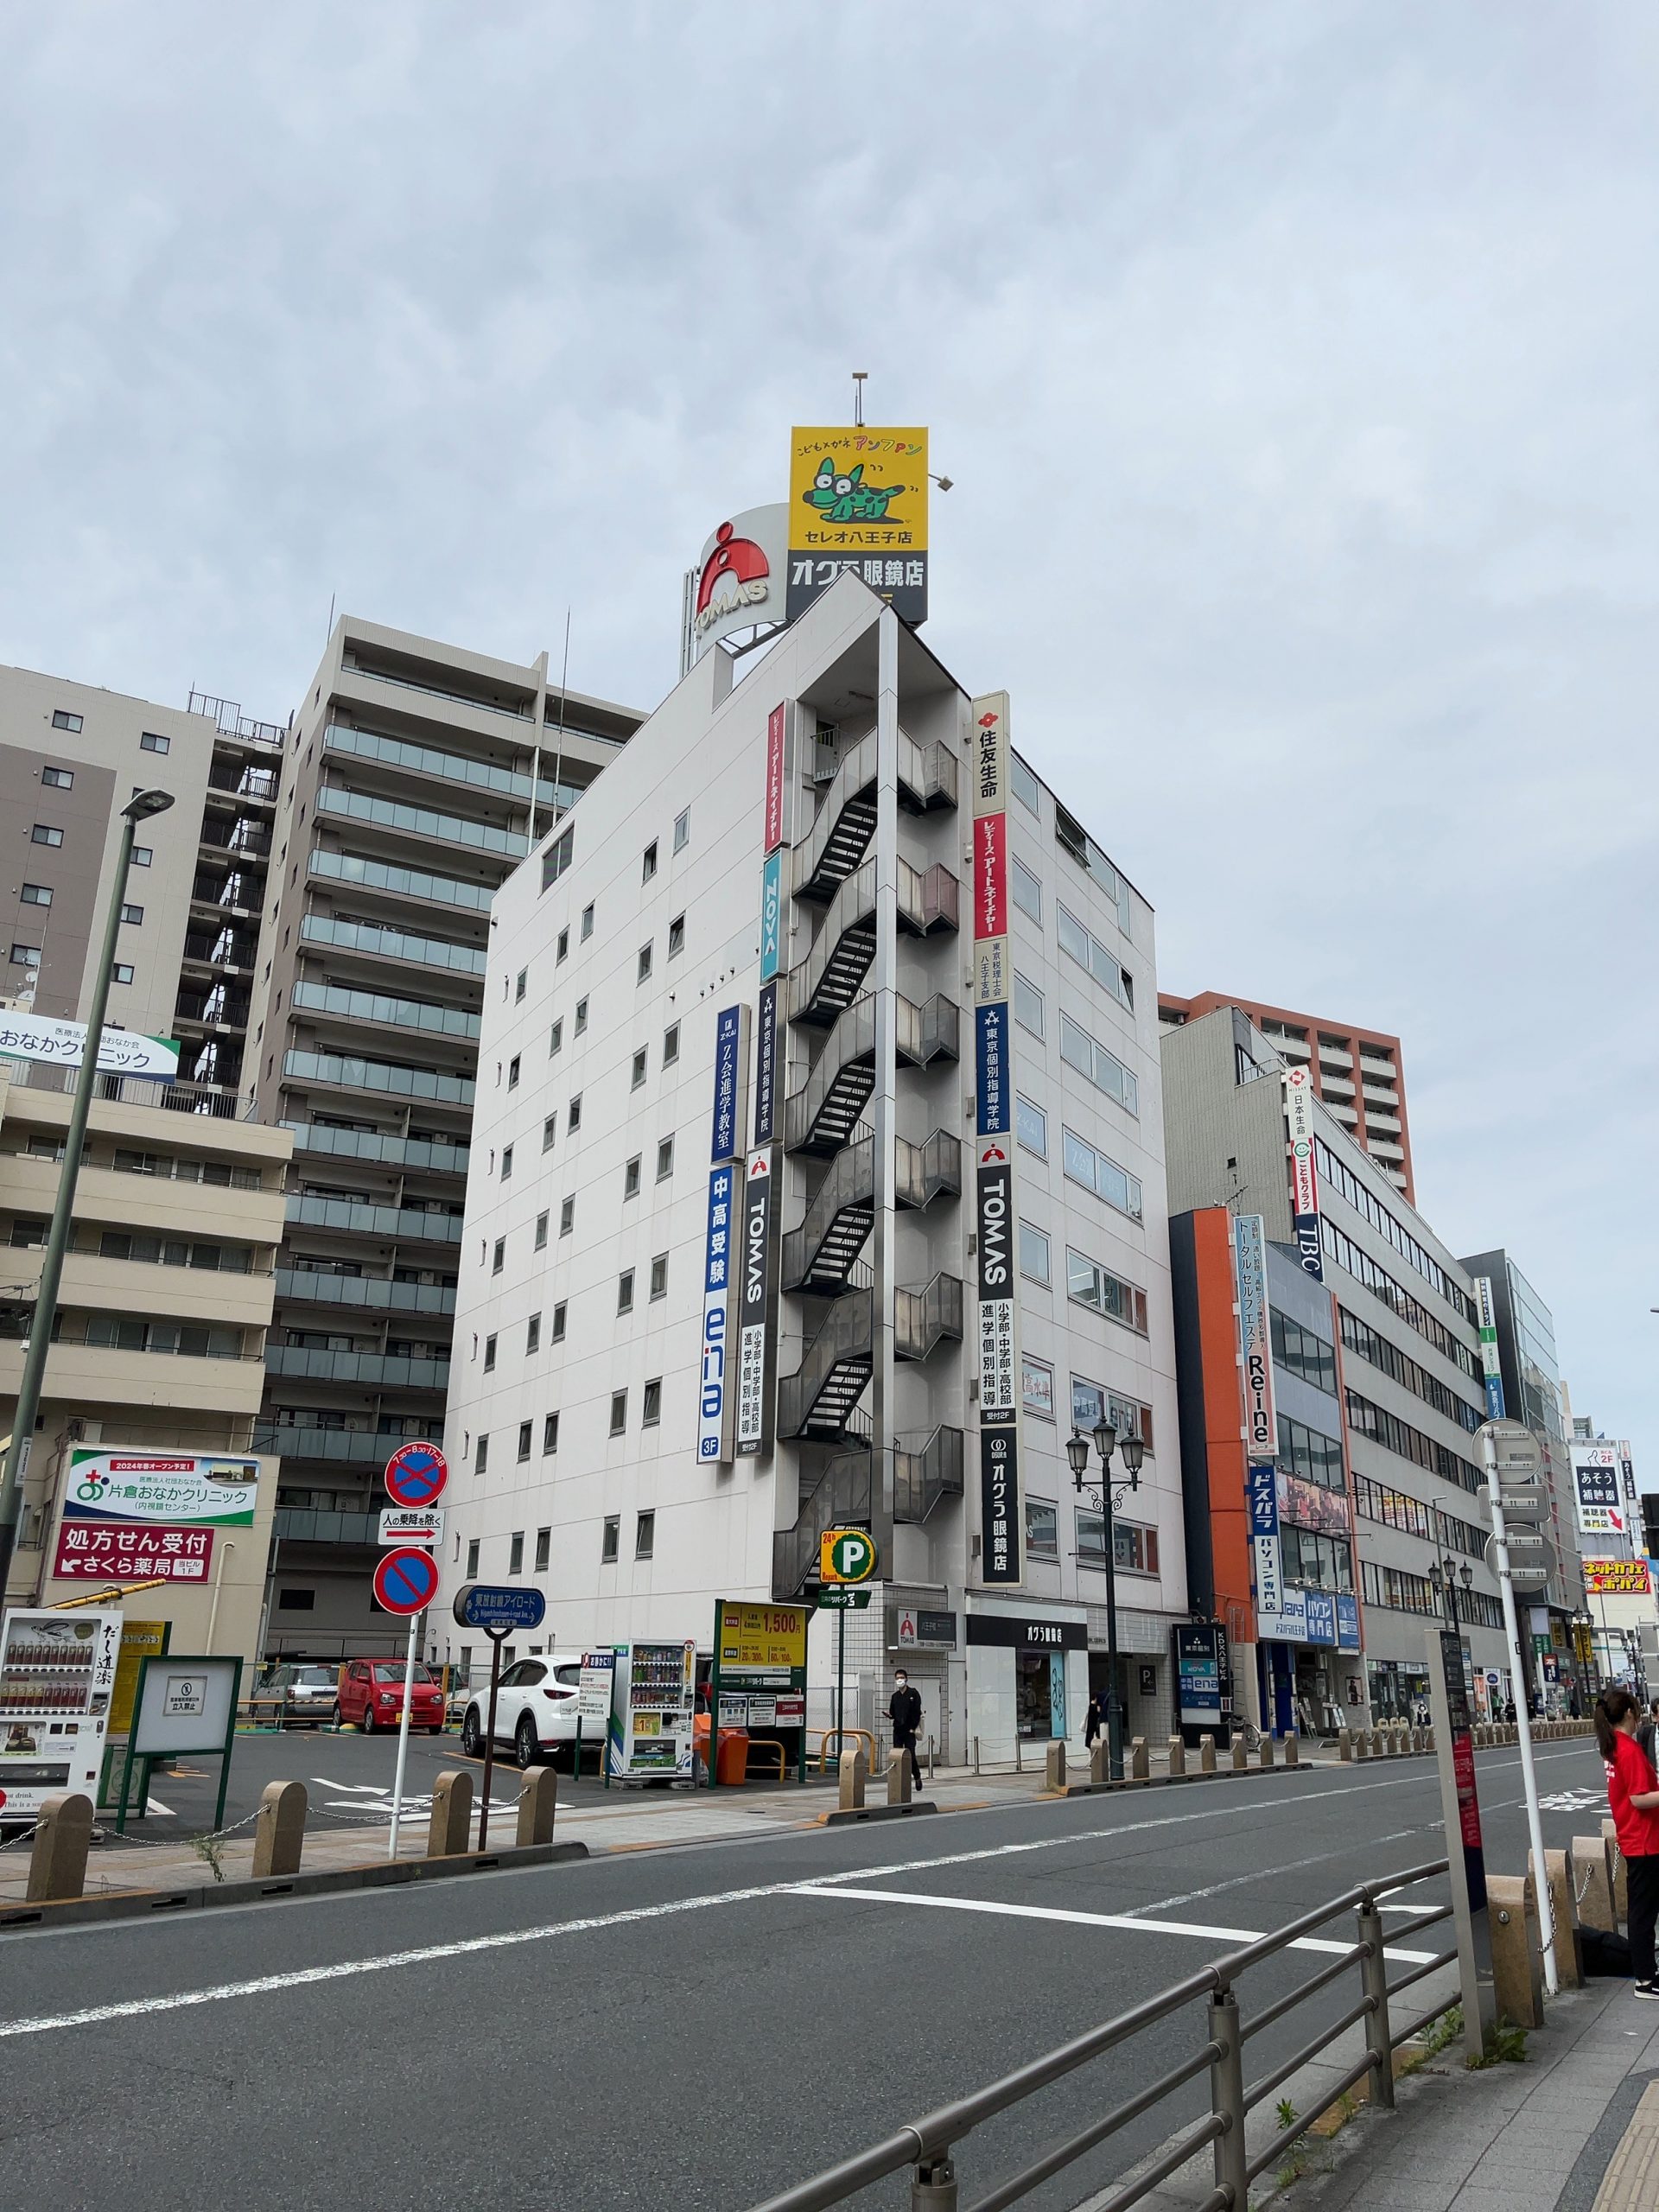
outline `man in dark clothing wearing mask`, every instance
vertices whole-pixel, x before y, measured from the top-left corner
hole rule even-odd
[[[923,1713],[919,1693],[909,1683],[906,1673],[901,1669],[895,1674],[895,1688],[888,1707],[895,1750],[908,1751],[913,1783],[918,1787],[922,1780],[917,1751],[917,1738]]]

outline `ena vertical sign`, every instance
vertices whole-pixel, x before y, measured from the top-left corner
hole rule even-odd
[[[1008,956],[1008,697],[1001,691],[973,701],[976,1085],[976,1220],[978,1268],[982,1580],[987,1587],[1015,1587],[1023,1581],[1023,1510],[1019,1458],[1020,1407],[1014,1246],[1015,1214]]]

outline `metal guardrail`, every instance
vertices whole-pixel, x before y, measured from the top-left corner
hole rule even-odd
[[[911,2170],[911,2212],[958,2212],[959,2192],[953,2151],[974,2130],[1199,1999],[1207,2000],[1205,2038],[1188,2056],[972,2202],[967,2212],[1002,2212],[1207,2071],[1210,2078],[1210,2113],[1173,2136],[1150,2163],[1098,2205],[1098,2212],[1128,2212],[1195,2155],[1213,2145],[1215,2186],[1192,2212],[1246,2212],[1249,2183],[1279,2160],[1320,2116],[1369,2075],[1371,2101],[1385,2107],[1394,2105],[1393,2051],[1460,2000],[1458,1991],[1402,2026],[1393,2025],[1389,2001],[1433,1972],[1457,1962],[1456,1944],[1389,1983],[1378,1900],[1446,1872],[1444,1858],[1349,1890],[1090,2031],[968,2096],[938,2108],[868,2149],[754,2208],[754,2212],[825,2212],[889,2175]],[[1252,2155],[1245,2142],[1248,2113],[1350,2028],[1363,2023],[1366,2056],[1331,2084],[1318,2101]],[[1249,1971],[1351,1910],[1356,1915],[1356,1941],[1319,1972],[1244,2019],[1235,1985]],[[1245,2044],[1355,1967],[1359,1973],[1360,1999],[1293,2054],[1247,2085],[1243,2064]],[[1393,1943],[1452,1916],[1450,1904],[1401,1919],[1389,1933]]]

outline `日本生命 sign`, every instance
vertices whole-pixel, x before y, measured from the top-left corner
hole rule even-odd
[[[1287,1068],[1284,1078],[1285,1105],[1291,1164],[1292,1225],[1301,1267],[1314,1279],[1323,1281],[1315,1151],[1314,1094],[1310,1070],[1304,1066]]]

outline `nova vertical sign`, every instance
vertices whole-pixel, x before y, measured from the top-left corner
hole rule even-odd
[[[1023,1580],[1023,1505],[1020,1477],[1017,1321],[1015,1300],[1013,1099],[1010,1062],[1008,929],[1008,698],[1005,692],[975,699],[971,709],[974,772],[974,865],[976,1166],[976,1185],[979,1306],[982,1577],[986,1587],[1017,1587]]]

